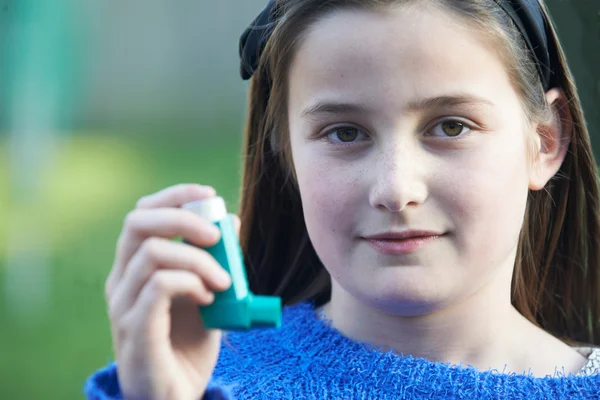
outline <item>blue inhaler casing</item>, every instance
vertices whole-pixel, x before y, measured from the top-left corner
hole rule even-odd
[[[224,200],[219,196],[185,204],[181,207],[190,211],[215,224],[221,232],[221,238],[216,245],[204,249],[212,255],[231,276],[232,284],[225,292],[215,292],[215,301],[207,306],[198,306],[206,329],[235,330],[246,330],[262,327],[281,327],[281,298],[272,296],[256,296],[249,289],[242,253],[232,217],[227,212]]]

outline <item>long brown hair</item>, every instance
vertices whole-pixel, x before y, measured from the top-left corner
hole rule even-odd
[[[329,12],[343,8],[366,9],[380,9],[397,4],[416,4],[413,0],[278,0],[278,6],[282,16],[266,46],[257,69],[251,80],[249,99],[249,111],[245,135],[243,184],[241,196],[241,215],[242,225],[240,236],[251,288],[255,293],[279,295],[286,305],[309,299],[320,305],[328,301],[330,294],[330,278],[311,244],[305,225],[302,206],[292,164],[287,123],[287,75],[297,47],[307,27]],[[520,237],[512,284],[512,303],[521,314],[553,335],[567,342],[600,345],[600,237],[599,198],[596,166],[576,86],[546,7],[541,5],[550,27],[551,34],[548,40],[556,49],[555,70],[557,85],[566,93],[573,129],[567,155],[559,171],[543,190],[530,192]],[[420,5],[425,3],[446,8],[498,42],[511,79],[520,96],[523,107],[530,121],[549,122],[553,116],[537,71],[525,44],[510,18],[491,0],[417,0]]]

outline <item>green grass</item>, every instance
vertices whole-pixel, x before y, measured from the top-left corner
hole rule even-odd
[[[232,135],[219,138],[173,140],[166,136],[149,140],[125,138],[101,133],[80,135],[60,146],[54,165],[43,172],[43,182],[31,202],[20,204],[10,201],[8,179],[7,144],[0,141],[0,242],[0,287],[0,399],[83,399],[82,388],[86,377],[112,360],[111,338],[103,294],[104,282],[112,263],[114,247],[124,217],[140,196],[180,182],[195,182],[213,185],[229,204],[232,211],[236,212],[240,177],[239,147],[241,138]],[[33,283],[42,271],[34,265],[28,277],[21,286],[11,285],[11,293],[20,294],[16,303],[9,302],[6,288],[7,240],[20,232],[25,235],[37,234],[50,245],[50,262],[48,270],[49,293],[47,297],[39,296]],[[28,255],[36,249],[33,239],[24,252]]]

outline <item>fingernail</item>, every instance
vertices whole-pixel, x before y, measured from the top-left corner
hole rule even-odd
[[[213,303],[215,299],[214,294],[211,292],[209,292],[204,295],[205,301],[207,305]]]
[[[229,274],[223,269],[221,269],[218,274],[217,280],[218,280],[219,285],[225,287],[229,287],[231,284],[231,278]]]
[[[209,195],[214,195],[216,194],[216,190],[212,187],[211,186],[203,185],[204,186],[200,186],[200,187],[204,194]]]
[[[210,233],[213,239],[213,240],[218,241],[220,238],[221,237],[221,233],[219,229],[215,227],[211,227],[210,231],[212,232]]]

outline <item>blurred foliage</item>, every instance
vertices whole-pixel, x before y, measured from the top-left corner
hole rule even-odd
[[[87,132],[64,142],[58,149],[57,165],[45,174],[39,216],[52,245],[50,283],[50,296],[42,314],[33,320],[27,320],[10,308],[5,296],[0,296],[0,399],[80,399],[84,380],[92,372],[110,361],[112,356],[109,326],[105,311],[103,283],[111,267],[114,248],[124,215],[132,209],[139,197],[177,183],[196,182],[213,185],[226,200],[230,209],[236,212],[240,179],[239,161],[240,137],[232,133],[183,141],[173,140],[166,134],[147,140],[132,140],[122,133]],[[5,243],[7,220],[14,216],[15,208],[9,208],[8,202],[2,200],[0,207],[0,243]],[[6,142],[0,142],[0,187],[6,187]],[[4,287],[3,272],[4,247],[0,249],[0,288]]]

